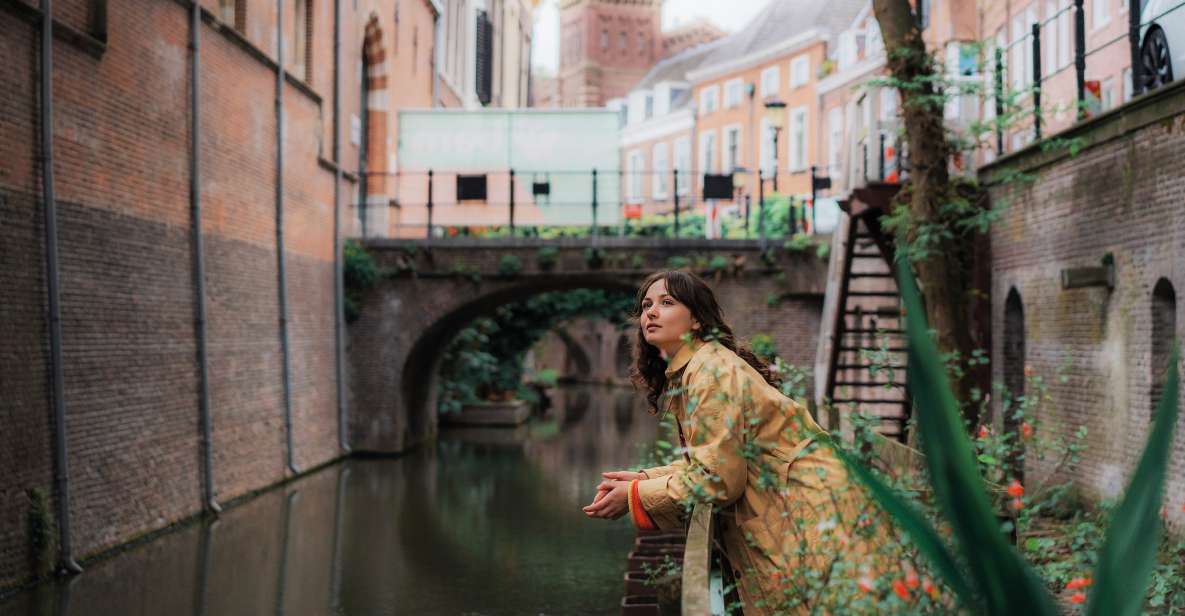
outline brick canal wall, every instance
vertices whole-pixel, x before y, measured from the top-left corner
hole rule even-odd
[[[991,234],[993,262],[993,380],[1003,383],[1023,381],[1024,366],[1047,381],[1052,399],[1039,414],[1046,430],[1068,438],[1080,426],[1087,427],[1086,452],[1072,474],[1089,490],[1103,497],[1115,496],[1124,488],[1147,438],[1153,407],[1152,393],[1164,367],[1168,340],[1185,338],[1185,316],[1179,296],[1185,288],[1185,177],[1180,166],[1185,157],[1185,83],[1179,82],[1058,135],[1082,146],[1077,154],[1031,147],[983,169],[982,180],[996,182],[1008,169],[1030,173],[1034,181],[1000,184],[990,190],[994,204],[1008,207]],[[1177,427],[1166,492],[1167,508],[1175,522],[1185,524],[1185,415]],[[1115,287],[1062,288],[1060,276],[1068,268],[1099,266],[1108,253],[1114,257]],[[1059,367],[1064,365],[1065,382],[1057,377]],[[1177,301],[1168,301],[1169,288]],[[1009,310],[1010,293],[1016,294]]]
[[[54,118],[67,440],[74,553],[81,559],[198,513],[202,506],[199,386],[189,191],[190,131],[188,9],[179,2],[109,3],[106,44],[87,36],[72,42],[56,36],[54,54]],[[201,152],[208,319],[210,405],[213,429],[213,481],[217,500],[225,502],[286,478],[275,200],[275,70],[263,48],[217,24],[208,13],[201,29]],[[39,161],[38,27],[31,5],[5,0],[0,8],[0,222],[0,588],[20,583],[30,575],[30,489],[53,495],[53,405],[51,393],[43,209]],[[333,327],[333,174],[317,161],[328,154],[330,111],[315,91],[292,76],[284,92],[287,127],[284,194],[295,463],[304,470],[339,456]],[[87,1],[61,2],[61,22],[79,32],[87,32]],[[328,41],[332,20],[319,11],[316,40]],[[328,89],[332,64],[326,56],[316,77]],[[272,5],[249,3],[262,16]],[[252,27],[267,33],[266,18]],[[316,53],[330,54],[323,42]]]

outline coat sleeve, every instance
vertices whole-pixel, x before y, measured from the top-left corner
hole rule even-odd
[[[661,466],[643,469],[641,471],[649,479],[670,475],[687,465],[685,459],[679,459],[668,465]]]
[[[682,525],[685,511],[697,502],[709,502],[717,506],[725,506],[737,500],[746,489],[747,467],[744,457],[744,400],[741,393],[742,387],[737,370],[708,361],[686,377],[687,403],[681,426],[685,434],[690,462],[675,467],[670,474],[651,477],[638,483],[639,503],[660,529],[676,528]]]

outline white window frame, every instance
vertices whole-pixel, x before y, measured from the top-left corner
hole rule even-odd
[[[1041,43],[1045,56],[1042,60],[1043,64],[1044,76],[1049,76],[1058,69],[1058,49],[1060,34],[1057,21],[1046,23],[1042,31],[1042,38]],[[1056,0],[1047,0],[1045,5],[1046,17],[1047,20],[1057,12]]]
[[[720,166],[722,173],[729,174],[733,173],[736,167],[742,166],[743,156],[743,147],[742,126],[738,123],[734,123],[723,127],[724,140],[721,150],[721,162]],[[729,156],[735,139],[736,161],[729,160]]]
[[[759,166],[765,178],[769,178],[774,170],[775,162],[773,154],[773,136],[771,127],[768,120],[763,117],[760,121],[759,132],[760,130],[759,149]]]
[[[639,203],[643,200],[642,189],[642,182],[645,163],[644,156],[641,150],[635,149],[629,151],[627,155],[627,173],[628,175],[626,201],[630,203]]]
[[[804,54],[792,59],[789,66],[789,85],[792,89],[804,86],[808,84],[810,80],[810,71],[811,65],[809,55]]]
[[[855,38],[855,33],[850,30],[845,30],[839,34],[838,51],[838,70],[842,71],[854,65],[858,60],[858,51]]]
[[[1070,64],[1072,60],[1072,49],[1071,20],[1072,10],[1066,10],[1059,15],[1057,20],[1058,42],[1058,56],[1057,67],[1060,69]]]
[[[729,109],[740,106],[743,96],[743,80],[740,78],[733,78],[724,83],[724,108]]]
[[[669,155],[669,144],[666,142],[655,143],[652,149],[652,199],[666,199],[669,194],[669,177],[670,173],[669,164],[670,160]]]
[[[690,177],[691,157],[691,138],[688,136],[681,136],[676,139],[674,143],[674,165],[680,178],[677,188],[677,195],[684,196],[689,194],[692,182]]]
[[[713,84],[702,89],[700,93],[700,115],[708,115],[716,112],[719,108],[719,101],[720,89],[719,84]]]
[[[1092,0],[1090,7],[1092,31],[1096,31],[1101,29],[1109,24],[1111,20],[1109,5],[1113,0]]]
[[[764,98],[778,95],[780,88],[780,66],[775,64],[766,68],[761,71],[761,96]]]
[[[793,172],[805,170],[808,162],[809,138],[809,110],[805,105],[789,109],[787,123],[787,145],[789,169]]]
[[[719,137],[716,129],[710,129],[699,132],[698,167],[696,172],[697,186],[702,186],[703,176],[709,173],[715,174],[718,169],[717,163],[718,157],[714,155],[717,153],[719,142]],[[713,147],[708,147],[709,141]]]
[[[842,163],[844,131],[844,116],[842,107],[837,106],[828,110],[828,176],[839,177],[842,173]]]

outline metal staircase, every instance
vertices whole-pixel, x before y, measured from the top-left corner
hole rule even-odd
[[[865,188],[854,191],[851,199],[840,204],[850,217],[843,249],[843,258],[837,265],[841,270],[834,309],[831,351],[824,396],[831,401],[841,418],[856,412],[875,418],[874,429],[884,436],[906,442],[906,429],[911,406],[906,386],[906,343],[900,301],[891,264],[894,256],[892,238],[881,229],[879,220],[898,187],[894,184],[874,183]]]

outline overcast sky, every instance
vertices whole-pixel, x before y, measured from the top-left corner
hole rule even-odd
[[[736,31],[758,12],[769,0],[667,0],[664,7],[663,24],[664,29],[672,28],[682,22],[702,16],[706,17],[727,32]],[[536,12],[533,42],[533,63],[536,68],[545,69],[553,73],[558,65],[559,41],[559,17],[556,0],[543,0]],[[778,1],[793,1],[789,0],[771,0]]]

